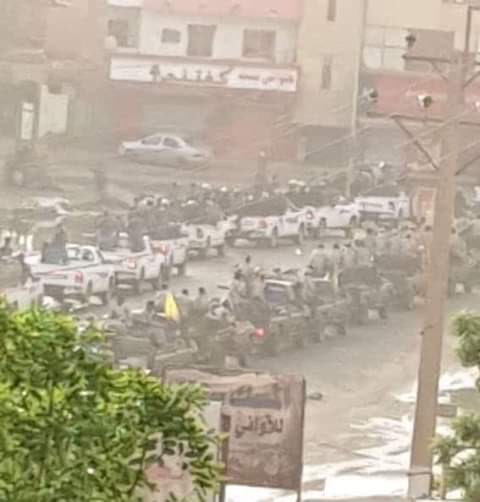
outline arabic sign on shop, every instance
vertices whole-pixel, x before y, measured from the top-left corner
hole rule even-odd
[[[235,65],[209,63],[177,62],[169,60],[157,60],[138,58],[125,58],[112,58],[110,69],[110,79],[115,81],[148,82],[158,85],[164,84],[192,85],[196,86],[265,91],[295,92],[297,88],[298,71],[293,68],[279,68]]]
[[[192,383],[201,384],[206,390],[211,399],[222,400],[222,432],[228,435],[228,452],[224,461],[226,465],[226,476],[228,484],[275,488],[296,491],[300,491],[303,465],[303,444],[305,393],[305,379],[295,376],[246,373],[234,375],[219,375],[191,369],[171,369],[165,376],[165,381],[171,383]]]
[[[226,476],[230,483],[253,486],[260,486],[298,491],[301,485],[303,441],[303,417],[305,402],[304,379],[288,376],[275,376],[270,383],[243,386],[228,397],[222,411],[223,415],[229,419],[223,422],[230,424],[226,431],[229,435],[228,456],[226,463]]]

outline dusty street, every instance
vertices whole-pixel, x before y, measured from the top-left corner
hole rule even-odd
[[[300,373],[306,376],[308,395],[320,392],[323,396],[323,400],[308,399],[305,441],[305,459],[308,464],[321,464],[347,460],[355,457],[354,450],[374,446],[377,442],[360,431],[351,428],[352,424],[361,423],[373,417],[399,419],[411,410],[411,406],[397,402],[394,395],[410,391],[416,377],[420,336],[420,325],[422,310],[418,309],[412,312],[393,312],[387,321],[372,319],[367,326],[350,328],[346,337],[331,338],[317,345],[311,345],[302,350],[292,350],[275,357],[258,360],[254,362],[256,368],[275,372]],[[210,296],[221,296],[224,292],[217,286],[229,284],[235,264],[241,263],[247,254],[251,254],[255,265],[271,271],[276,265],[285,268],[303,267],[313,245],[310,241],[299,256],[297,249],[287,243],[275,250],[241,247],[229,249],[225,258],[210,257],[207,261],[193,261],[189,263],[187,278],[173,280],[172,288],[177,291],[182,287],[188,287],[193,295],[199,286],[206,286]],[[475,309],[479,303],[476,295],[459,295],[450,301],[450,314],[463,309]],[[450,337],[445,337],[444,369],[457,368],[453,350],[454,340]],[[148,293],[140,299],[133,299],[128,303],[136,308],[152,293]]]
[[[412,412],[412,406],[398,401],[394,396],[411,390],[416,378],[422,309],[418,307],[416,311],[392,313],[387,321],[372,319],[367,326],[350,327],[347,336],[329,339],[320,344],[309,346],[302,350],[291,350],[276,357],[252,361],[256,369],[299,374],[306,376],[308,396],[307,407],[304,453],[306,465],[316,467],[352,461],[359,458],[358,450],[382,445],[382,439],[366,432],[361,425],[374,418],[398,420]],[[83,155],[65,162],[61,159],[50,167],[50,174],[73,202],[86,202],[95,197],[91,168],[99,163],[103,165],[112,182],[111,190],[114,195],[125,199],[131,198],[133,193],[162,191],[174,182],[185,185],[189,183],[216,180],[216,184],[250,184],[248,168],[224,170],[219,177],[218,168],[192,172],[157,166],[143,165],[119,160],[111,155],[89,158]],[[309,241],[301,251],[287,241],[275,250],[243,246],[228,250],[226,258],[219,258],[213,255],[204,261],[194,259],[188,264],[187,277],[173,279],[172,287],[176,291],[188,286],[192,295],[200,285],[206,287],[210,297],[221,296],[226,292],[217,286],[229,284],[236,264],[241,264],[247,254],[252,254],[254,265],[268,271],[279,265],[282,269],[303,267],[315,243]],[[450,301],[450,314],[462,309],[475,309],[479,303],[476,295],[459,295]],[[452,337],[445,337],[444,370],[458,367],[454,354]],[[323,484],[322,474],[307,475],[305,487],[310,490],[318,490]],[[143,295],[128,301],[129,307],[137,308],[154,295],[148,289]],[[272,166],[272,172],[282,173],[283,178],[292,175],[290,166]],[[321,400],[314,399],[316,394],[321,394]]]
[[[149,193],[164,192],[173,182],[187,186],[193,182],[207,182],[216,185],[243,186],[252,185],[257,163],[253,160],[219,160],[206,167],[192,169],[139,163],[119,157],[114,150],[90,150],[67,147],[49,151],[48,174],[52,179],[54,187],[49,189],[42,188],[42,193],[52,195],[61,193],[75,203],[85,203],[96,199],[93,170],[100,167],[106,175],[112,196],[130,200],[133,193]],[[286,182],[289,178],[322,176],[329,169],[289,162],[270,162],[268,170],[269,176],[276,175],[281,182]],[[34,189],[21,189],[16,193],[10,190],[0,202],[0,208],[19,203],[23,197],[37,193]],[[12,146],[8,141],[0,142],[0,167],[11,150]]]
[[[307,473],[304,489],[314,492],[323,488],[325,475],[322,466],[355,461],[360,458],[358,451],[383,445],[383,440],[364,430],[362,425],[375,418],[398,420],[412,412],[412,406],[398,401],[394,396],[411,390],[416,378],[422,309],[418,307],[416,311],[392,313],[388,320],[371,319],[367,326],[350,327],[347,336],[332,338],[316,345],[311,345],[302,350],[291,350],[276,357],[254,360],[253,364],[257,369],[278,372],[303,374],[307,381],[307,407],[304,452]],[[282,269],[304,267],[314,243],[310,241],[300,250],[287,241],[275,250],[243,246],[227,250],[227,257],[219,258],[213,255],[204,261],[193,259],[188,265],[186,278],[173,278],[172,287],[176,292],[187,286],[193,296],[199,286],[206,286],[210,297],[222,296],[225,292],[217,286],[229,284],[236,264],[241,264],[248,253],[252,255],[254,265],[268,271],[279,265]],[[213,179],[216,175],[207,171],[182,173],[174,169],[115,161],[111,157],[107,164],[114,194],[123,197],[132,197],[133,193],[160,191],[175,181],[186,186],[189,182]],[[76,202],[92,200],[95,195],[90,168],[96,161],[84,164],[85,160],[71,161],[65,171],[63,162],[50,168],[54,181],[65,189],[64,194]],[[479,303],[476,295],[459,295],[450,301],[450,314],[462,309],[475,309]],[[445,337],[444,370],[458,367],[454,354],[452,337]],[[250,183],[247,174],[227,171],[216,183]],[[148,289],[142,296],[129,300],[128,305],[133,308],[139,307],[154,294]],[[253,496],[252,501],[273,499]],[[285,167],[284,176],[289,173]]]

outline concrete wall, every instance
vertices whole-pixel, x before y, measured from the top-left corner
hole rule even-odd
[[[69,58],[78,60],[82,59],[99,64],[103,63],[105,39],[106,35],[107,7],[104,0],[71,0],[68,8],[61,7],[48,9],[47,24],[47,31],[45,49],[50,57],[60,59]]]
[[[357,60],[360,51],[363,29],[363,0],[337,0],[337,12],[335,21],[327,21],[327,10],[328,0],[304,0],[304,17],[299,30],[297,59],[301,70],[300,88],[297,106],[296,119],[300,124],[342,128],[351,126],[353,108],[352,104],[355,87]],[[326,58],[332,61],[332,80],[330,89],[322,89],[322,70]]]
[[[46,20],[48,9],[45,2],[39,2],[36,0],[0,0],[0,54],[4,51],[36,49],[43,48],[45,40]]]
[[[171,16],[144,10],[141,15],[140,32],[138,52],[145,55],[176,56],[182,57],[187,56],[187,47],[188,41],[187,28],[188,24],[194,24],[217,25],[214,41],[212,59],[227,59],[242,60],[243,30],[248,29],[276,30],[276,39],[275,62],[279,64],[294,62],[297,32],[295,24],[290,22],[265,19],[223,18],[191,16]],[[161,35],[164,28],[179,30],[181,34],[180,44],[162,44]],[[245,58],[245,61],[256,61],[251,58]]]

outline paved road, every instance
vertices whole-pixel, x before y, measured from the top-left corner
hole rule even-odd
[[[307,465],[321,465],[358,459],[358,450],[378,445],[382,441],[351,426],[376,417],[398,419],[411,411],[411,406],[398,402],[393,395],[411,390],[417,372],[420,335],[421,310],[413,312],[393,314],[387,321],[372,320],[367,326],[351,328],[347,336],[328,340],[321,344],[285,353],[275,358],[256,361],[256,366],[262,370],[305,374],[309,394],[318,391],[324,396],[322,401],[309,400],[307,407],[305,439],[305,458]],[[312,244],[310,243],[300,256],[290,244],[275,250],[244,248],[230,250],[226,258],[212,257],[206,261],[194,261],[189,265],[188,277],[174,281],[174,288],[189,287],[193,294],[198,286],[207,286],[210,296],[221,296],[222,292],[216,286],[229,283],[234,265],[242,262],[247,253],[253,255],[255,264],[269,271],[276,266],[287,268],[303,266]],[[227,171],[220,176],[216,173],[180,173],[173,169],[139,165],[106,157],[108,172],[117,187],[137,192],[144,190],[150,192],[174,181],[188,183],[193,180],[216,179],[221,183],[249,182],[242,170]],[[78,200],[85,194],[92,198],[92,179],[88,165],[95,165],[99,159],[92,157],[91,162],[82,158],[70,158],[67,163],[60,161],[52,169],[53,176],[66,190],[66,195]],[[449,311],[478,308],[478,296],[457,296],[450,302]],[[444,369],[456,366],[451,337],[445,337]],[[129,302],[131,307],[139,307],[151,293]],[[317,487],[312,483],[311,490]]]
[[[351,424],[362,423],[373,417],[399,418],[411,410],[410,405],[398,402],[393,395],[410,391],[416,376],[420,335],[421,308],[415,311],[394,313],[386,321],[372,320],[368,325],[359,327],[351,326],[346,337],[337,337],[301,350],[291,350],[273,358],[262,359],[254,362],[256,368],[269,371],[304,374],[307,380],[308,393],[322,392],[322,401],[308,400],[305,439],[305,460],[312,465],[349,460],[357,456],[353,451],[379,444],[374,438],[366,437],[365,433],[351,428]],[[229,284],[235,264],[241,263],[247,254],[251,254],[255,264],[268,271],[275,267],[290,268],[303,267],[314,243],[308,243],[301,255],[294,246],[286,245],[274,250],[246,248],[237,248],[230,250],[225,258],[210,257],[207,261],[194,261],[189,263],[188,277],[174,280],[173,287],[176,291],[187,286],[193,294],[198,286],[206,286],[211,296],[223,296],[217,285]],[[480,299],[474,295],[459,295],[450,302],[450,312],[477,308]],[[451,336],[445,338],[444,367],[457,367],[453,353]],[[130,306],[139,308],[145,297],[130,300]]]

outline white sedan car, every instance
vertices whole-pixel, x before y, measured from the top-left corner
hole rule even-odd
[[[152,163],[157,163],[182,166],[201,165],[205,164],[210,160],[211,156],[210,152],[205,148],[195,146],[192,141],[184,137],[173,134],[168,134],[159,133],[134,141],[126,141],[121,144],[119,150],[119,154],[124,157],[128,157],[141,162]]]

